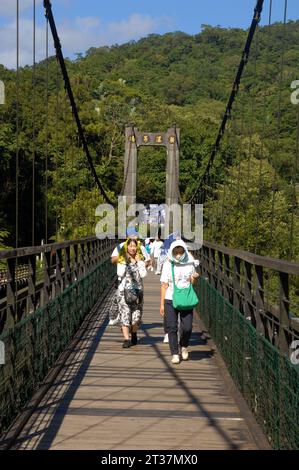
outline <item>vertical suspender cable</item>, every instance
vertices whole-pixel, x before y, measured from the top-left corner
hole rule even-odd
[[[289,252],[289,259],[292,260],[293,256],[293,252],[294,230],[294,224],[295,212],[298,206],[297,199],[297,176],[298,170],[299,148],[299,110],[298,108],[297,122],[297,126],[296,147],[295,152],[294,169],[292,178],[293,186],[292,206],[291,225],[290,229]]]
[[[222,201],[221,210],[221,223],[220,221],[221,227],[220,233],[221,235],[221,241],[223,245],[224,243],[224,235],[225,229],[224,231],[225,223],[224,224],[225,212],[226,194],[228,183],[227,174],[227,167],[228,157],[229,145],[231,142],[231,123],[230,126],[228,126],[228,135],[229,137],[227,143],[227,149],[225,152],[224,172],[223,185]],[[231,121],[232,123],[232,116],[229,116],[230,123]]]
[[[33,94],[32,117],[32,127],[33,125],[32,134],[32,143],[33,147],[32,154],[32,246],[35,246],[35,168],[36,146],[36,124],[35,120],[36,116],[36,88],[35,90],[36,84],[36,0],[33,0],[33,75],[32,80]]]
[[[63,165],[64,169],[63,170],[64,175],[66,176],[68,175],[67,170],[67,160],[66,156],[67,154],[67,150],[69,147],[67,144],[67,137],[66,133],[67,125],[66,101],[67,97],[66,96],[66,92],[64,92],[63,111],[64,132],[63,134],[64,150],[64,158]],[[65,187],[64,195],[63,210],[63,227],[67,227],[66,221],[67,211],[66,209],[67,205],[67,187]]]
[[[57,63],[56,80],[56,113],[55,140],[55,146],[56,150],[55,155],[55,168],[56,178],[57,178],[58,168],[58,121],[59,99],[59,76],[58,65]],[[57,184],[57,180],[56,181],[56,189],[55,193],[56,197],[55,218],[55,233],[56,241],[58,241],[58,212],[57,203],[58,195]]]
[[[264,86],[263,95],[264,117],[263,121],[262,130],[262,138],[260,158],[259,173],[259,189],[257,202],[256,207],[255,233],[255,246],[254,253],[259,254],[258,244],[259,236],[259,232],[260,222],[259,213],[261,198],[262,174],[263,165],[264,149],[264,143],[266,136],[266,114],[267,106],[266,91]],[[268,44],[266,59],[265,78],[265,83],[268,75],[269,65],[269,48],[270,44]],[[272,0],[270,0],[269,9],[269,17],[268,22],[269,32],[270,34],[270,29],[272,22]]]
[[[240,135],[240,139],[241,149],[242,147],[242,136],[244,135],[245,119],[245,105],[244,100],[241,104],[241,122]],[[241,198],[240,190],[241,172],[241,161],[239,161],[238,170],[238,179],[237,188],[238,186],[237,192],[238,198],[238,202],[240,202]]]
[[[219,209],[220,205],[219,200],[219,191],[217,186],[216,188],[214,183],[215,179],[215,175],[216,174],[212,175],[209,173],[205,178],[206,183],[207,187],[207,191],[208,195],[210,192],[211,203],[214,197],[214,194],[216,194],[216,205],[214,218],[214,222],[211,234],[212,234],[212,239],[216,241],[217,240],[218,242],[219,226]],[[211,191],[209,191],[209,186],[211,189]]]
[[[281,112],[282,90],[282,86],[284,66],[285,42],[286,24],[287,18],[287,14],[288,0],[285,0],[284,7],[284,17],[283,30],[282,49],[281,62],[280,66],[279,85],[278,111],[277,125],[276,142],[275,148],[277,152],[279,143],[281,119]],[[274,223],[275,203],[275,194],[277,182],[277,172],[275,166],[275,162],[273,163],[274,169],[273,183],[272,196],[271,218],[270,233],[270,245],[272,248],[273,232]]]
[[[249,149],[247,170],[246,189],[246,195],[247,203],[244,215],[244,220],[245,218],[244,224],[247,228],[248,217],[248,213],[250,205],[251,199],[249,188],[251,177],[250,179],[251,173],[251,165],[252,149],[253,127],[253,123],[255,111],[255,96],[257,81],[257,61],[259,50],[259,25],[257,25],[256,32],[256,42],[255,49],[254,66],[254,70],[252,86],[250,121],[250,126]],[[248,243],[248,236],[246,239],[246,249],[251,249]]]
[[[16,0],[16,6],[17,12],[16,23],[17,21],[16,28],[16,81],[17,79],[16,88],[16,192],[15,223],[15,247],[18,248],[19,244],[19,83],[19,23],[19,0]]]
[[[45,209],[45,243],[48,244],[48,164],[49,142],[49,53],[48,30],[48,21],[46,18],[46,121],[45,152]]]

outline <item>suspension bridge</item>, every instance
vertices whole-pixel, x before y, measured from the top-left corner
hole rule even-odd
[[[47,223],[43,246],[36,246],[35,227],[35,192],[32,190],[32,246],[19,247],[19,176],[20,148],[19,97],[17,91],[16,106],[16,243],[13,249],[0,251],[0,343],[5,351],[5,359],[0,367],[0,449],[266,449],[299,449],[299,371],[295,351],[299,335],[298,285],[299,265],[292,257],[297,213],[297,178],[299,119],[295,128],[297,136],[293,151],[293,176],[288,188],[293,201],[289,216],[289,238],[286,242],[286,259],[271,258],[239,247],[234,248],[209,240],[192,253],[200,262],[200,280],[197,287],[200,302],[195,314],[189,361],[176,367],[169,362],[168,344],[163,344],[163,329],[159,309],[159,279],[150,272],[145,281],[144,320],[137,345],[123,353],[120,332],[108,326],[108,311],[115,288],[116,270],[109,259],[117,241],[92,237],[49,243]],[[253,145],[255,96],[253,84],[242,89],[241,82],[251,59],[255,70],[258,47],[252,53],[252,45],[258,36],[261,15],[266,14],[264,0],[257,0],[253,17],[224,115],[210,156],[197,186],[189,201],[183,201],[180,192],[180,129],[175,125],[165,131],[142,130],[128,123],[124,135],[124,176],[121,194],[127,197],[130,204],[136,202],[138,148],[153,145],[165,148],[167,155],[165,200],[167,204],[205,204],[217,192],[214,169],[223,139],[242,132],[249,137],[249,148]],[[74,138],[79,144],[103,201],[113,207],[117,204],[98,176],[80,117],[55,23],[51,3],[45,0],[47,46],[46,65],[48,61],[49,35],[51,31],[59,67],[75,125]],[[242,109],[242,95],[250,92],[251,125],[237,128],[236,111]],[[260,157],[259,178],[255,209],[257,215],[256,230],[263,230],[260,209],[264,159]],[[227,189],[214,220],[205,220],[205,226],[217,226],[217,219],[226,217],[229,202]],[[274,172],[273,181],[271,233],[275,228],[275,210],[278,175]],[[19,75],[19,9],[17,9],[17,82]],[[285,64],[283,44],[278,67],[282,78]],[[284,0],[283,32],[287,22],[287,1]],[[277,110],[277,139],[280,129],[282,112]],[[224,164],[226,175],[230,176],[231,164],[227,158]],[[250,182],[250,152],[245,163]],[[35,149],[32,156],[33,183],[35,179]],[[49,96],[46,92],[45,114],[49,105]],[[48,159],[46,135],[45,158],[47,169]],[[269,29],[271,23],[271,0],[269,6]],[[282,104],[283,90],[277,100]],[[266,120],[261,133],[266,132]]]

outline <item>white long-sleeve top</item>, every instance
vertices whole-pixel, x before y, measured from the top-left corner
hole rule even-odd
[[[119,281],[121,281],[118,287],[119,291],[123,291],[124,289],[126,269],[127,265],[125,264],[118,263],[117,266],[117,273]],[[137,267],[141,278],[144,278],[147,274],[147,272],[144,261],[138,261],[137,263]]]
[[[160,254],[161,249],[163,245],[163,242],[161,241],[155,240],[152,245],[151,248],[151,254],[156,258],[158,258]]]

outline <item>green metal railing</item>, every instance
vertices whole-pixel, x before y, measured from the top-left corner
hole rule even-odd
[[[199,293],[200,303],[198,309],[205,326],[213,338],[224,360],[233,379],[249,405],[258,422],[262,427],[272,446],[277,449],[299,449],[299,365],[292,364],[288,356],[270,343],[263,335],[258,333],[255,327],[214,287],[209,283],[207,278],[202,275],[199,285]]]
[[[85,317],[89,312],[112,282],[115,275],[115,266],[111,265],[110,257],[112,244],[107,244],[98,240],[94,242],[99,245],[98,265],[93,267],[90,264],[86,274],[82,272],[82,276],[71,284],[67,285],[62,291],[31,313],[24,314],[21,320],[12,327],[4,329],[0,337],[5,347],[5,364],[0,366],[0,433],[5,430],[38,389],[49,371],[75,334]]]

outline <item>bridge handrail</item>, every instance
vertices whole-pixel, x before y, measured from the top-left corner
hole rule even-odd
[[[299,272],[299,264],[282,260],[264,257],[240,250],[230,248],[205,241],[200,249],[195,250],[195,254],[201,261],[200,267],[201,273],[215,289],[249,320],[260,334],[264,336],[284,353],[289,354],[292,342],[299,339],[299,316],[293,315],[292,308],[299,309],[296,291],[290,293],[290,276],[297,276]],[[294,304],[292,296],[297,300]]]
[[[87,237],[79,239],[66,241],[62,242],[50,243],[38,246],[21,247],[16,249],[0,250],[0,260],[13,258],[24,257],[32,255],[36,255],[52,251],[56,249],[56,250],[79,244],[90,242],[94,242],[99,239],[94,236],[90,237]],[[117,243],[117,241],[114,242]]]
[[[108,239],[100,240],[95,237],[85,237],[85,238],[31,247],[25,247],[9,250],[0,251],[0,259],[6,273],[5,282],[0,285],[0,333],[6,329],[11,328],[25,316],[33,312],[55,298],[73,283],[85,276],[101,263],[109,258],[117,241]],[[18,279],[18,267],[22,264],[28,264],[28,273],[26,279]]]
[[[257,255],[253,253],[241,250],[229,248],[223,245],[218,245],[211,242],[205,241],[203,245],[209,248],[220,251],[224,254],[236,257],[253,265],[271,269],[288,274],[295,275],[299,275],[299,263],[273,258]]]

